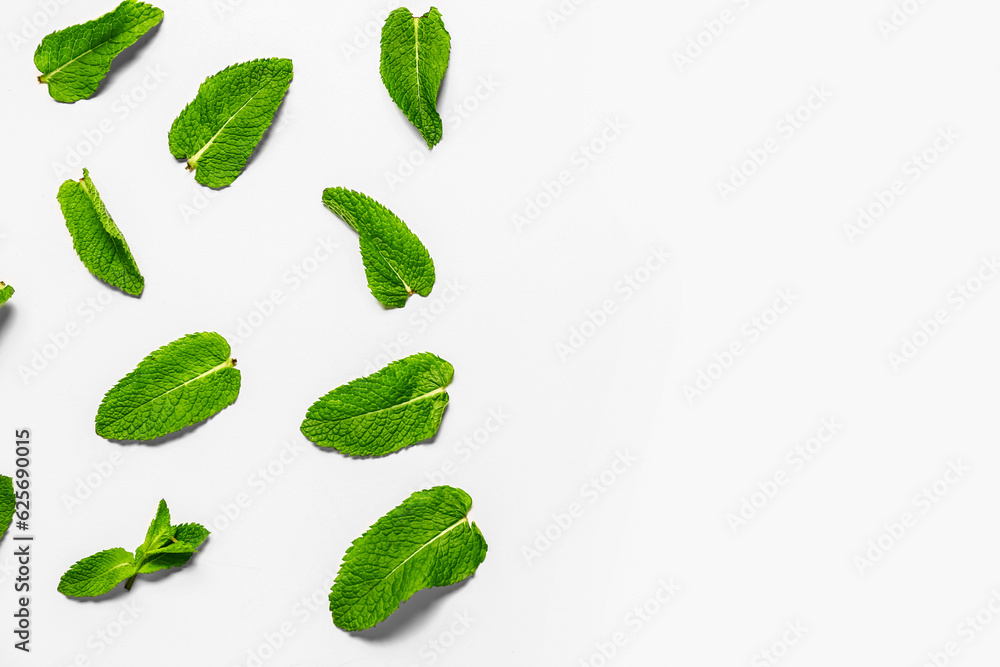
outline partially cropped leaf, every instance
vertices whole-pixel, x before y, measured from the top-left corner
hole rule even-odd
[[[147,356],[137,367],[118,382],[105,396],[96,415],[96,432],[104,438],[123,440],[152,440],[209,418],[234,402],[240,390],[241,374],[235,367],[237,360],[230,358],[230,346],[222,336],[216,333],[194,333],[173,341]]]
[[[454,370],[450,363],[430,353],[419,353],[391,363],[374,374],[354,380],[331,391],[311,405],[301,426],[302,433],[311,441],[323,447],[331,447],[351,456],[382,456],[430,438],[437,432],[449,399],[446,387],[452,381]]]
[[[124,237],[107,210],[87,170],[83,168],[83,177],[80,181],[68,180],[61,185],[57,197],[78,256],[91,273],[100,279],[134,296],[140,295],[144,287],[144,279],[140,272]]]
[[[15,512],[15,498],[12,478],[6,476],[0,475],[0,537],[1,539],[9,527]]]
[[[174,121],[169,133],[169,147],[174,158],[187,160],[189,170],[195,170],[195,181],[213,188],[222,188],[234,182],[244,169],[248,160],[269,126],[289,87],[293,75],[292,60],[272,58],[256,60],[231,66],[208,78],[201,85],[197,95]]]
[[[439,11],[433,7],[425,15],[415,18],[407,8],[399,8],[389,14],[382,29],[380,71],[382,79],[392,99],[423,136],[430,149],[442,139],[442,121],[436,109],[438,92],[448,66],[450,51],[450,38]]]
[[[41,73],[37,80],[48,85],[49,94],[59,102],[73,102],[90,97],[108,72],[114,58],[131,45],[162,20],[163,12],[154,6],[134,0],[125,0],[112,11],[94,20],[52,33],[45,37],[36,49],[33,62]]]
[[[145,541],[133,554],[122,548],[110,549],[83,559],[70,568],[62,577],[58,590],[67,596],[78,597],[91,597],[101,595],[112,590],[121,582],[127,580],[126,589],[130,589],[137,574],[150,573],[186,564],[209,535],[209,531],[199,524],[170,525],[170,515],[165,501],[161,500],[155,517],[147,532]]]
[[[340,187],[324,189],[323,203],[358,232],[362,257],[369,288],[378,301],[387,308],[404,307],[410,295],[429,296],[435,281],[434,264],[426,248],[400,219],[380,203],[361,193]]]
[[[14,289],[12,286],[8,285],[2,281],[0,281],[0,308],[12,297],[14,293]]]
[[[58,586],[58,591],[70,597],[89,597],[98,596],[111,591],[120,583],[133,576],[137,572],[133,554],[122,548],[113,548],[87,557],[74,564],[62,577]]]
[[[335,625],[349,631],[367,629],[386,619],[405,601],[418,591],[425,588],[452,585],[472,575],[486,557],[487,545],[478,527],[467,516],[473,502],[465,491],[448,486],[439,486],[414,493],[397,507],[381,518],[348,548],[330,593],[330,607]]]

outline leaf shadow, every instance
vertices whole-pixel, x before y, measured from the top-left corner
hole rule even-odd
[[[428,588],[419,591],[406,601],[387,619],[374,627],[365,630],[349,633],[352,637],[372,642],[386,641],[392,636],[416,629],[419,618],[426,618],[427,611],[440,604],[442,599],[452,594],[465,586],[474,578],[474,574],[459,582],[448,586]]]
[[[204,547],[211,539],[210,535],[198,548],[198,549],[187,563],[180,567],[169,568],[148,574],[139,574],[133,584],[133,590],[138,586],[156,583],[178,572],[191,569],[196,566],[197,556]],[[81,597],[65,596],[71,600],[78,603],[95,603],[122,598],[133,591],[125,590],[125,582],[121,582],[112,590],[99,596]]]
[[[325,447],[310,441],[314,447],[324,453],[331,454],[337,454],[346,459],[353,460],[359,460],[382,459],[394,456],[415,447],[434,444],[437,440],[441,431],[441,424],[444,423],[445,417],[451,404],[449,402],[442,413],[441,422],[433,435],[426,439],[410,444],[395,451],[380,455],[352,455],[339,450],[334,447]]]
[[[141,53],[150,40],[158,33],[163,23],[162,19],[158,24],[154,26],[129,47],[119,54],[112,60],[108,72],[102,80],[93,94],[87,99],[92,99],[103,94],[104,90],[112,85],[113,81],[118,78],[122,70],[126,69]]]
[[[16,316],[16,306],[9,302],[0,308],[0,349],[2,349],[2,342],[3,338],[6,334],[6,331],[10,329],[6,324]]]

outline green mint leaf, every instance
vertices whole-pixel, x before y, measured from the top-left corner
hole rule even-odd
[[[379,302],[387,308],[402,308],[412,294],[429,296],[435,281],[434,264],[426,248],[401,220],[380,203],[361,193],[340,187],[324,189],[323,203],[358,232],[361,252],[369,289]]]
[[[12,478],[6,476],[0,475],[0,539],[5,534],[11,523],[15,512],[15,495]]]
[[[144,279],[139,270],[123,235],[109,214],[87,170],[83,168],[83,177],[80,181],[68,180],[61,185],[57,196],[76,251],[82,262],[93,275],[131,295],[139,296],[144,289]]]
[[[170,514],[165,500],[161,500],[156,515],[148,529],[144,543],[136,549],[135,556],[122,548],[107,550],[81,560],[63,575],[58,588],[59,592],[71,597],[91,597],[104,594],[114,589],[118,583],[127,579],[126,590],[130,589],[137,575],[185,565],[208,536],[210,532],[199,524],[192,523],[170,526]]]
[[[230,357],[230,346],[222,336],[216,333],[197,333],[187,335],[160,348],[143,359],[136,368],[119,381],[105,396],[96,415],[96,433],[102,437],[119,440],[153,440],[209,418],[233,403],[239,394],[241,379],[240,371],[235,368],[236,360]]]
[[[231,66],[206,79],[201,85],[197,95],[174,121],[169,133],[169,149],[175,158],[188,160],[188,170],[195,170],[195,181],[214,189],[231,185],[244,169],[248,160],[269,126],[289,87],[293,72],[291,60],[278,58],[256,60]]]
[[[13,296],[14,292],[14,288],[2,281],[0,281],[0,308]]]
[[[439,11],[432,6],[429,12],[418,18],[405,8],[395,9],[387,18],[382,31],[380,73],[391,98],[422,135],[430,149],[442,139],[442,121],[436,109],[438,92],[448,66],[450,50],[450,38]]]
[[[308,439],[319,446],[334,448],[345,454],[358,457],[383,456],[430,438],[437,432],[450,397],[444,388],[452,381],[454,370],[450,363],[430,353],[419,353],[391,363],[374,374],[354,380],[329,392],[310,407],[300,429]]]
[[[59,592],[72,597],[92,597],[101,595],[111,591],[120,583],[135,575],[137,570],[132,554],[123,548],[113,548],[87,557],[74,564],[62,577],[58,586]]]
[[[163,12],[154,6],[133,0],[125,0],[112,11],[94,20],[51,33],[42,40],[34,55],[34,63],[41,74],[37,79],[42,83],[47,83],[50,96],[60,102],[70,103],[91,97],[107,74],[114,58],[162,20]]]
[[[471,497],[461,490],[446,485],[414,493],[397,507],[381,518],[348,548],[330,593],[330,607],[335,625],[347,631],[365,630],[384,620],[416,592],[425,588],[451,585],[471,576],[486,557],[487,545],[479,528],[466,517],[472,505]]]

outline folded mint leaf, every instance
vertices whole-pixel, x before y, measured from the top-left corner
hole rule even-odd
[[[216,333],[196,333],[187,335],[160,348],[143,359],[136,368],[120,380],[105,396],[96,415],[96,433],[102,437],[119,440],[151,440],[174,432],[208,418],[232,404],[238,396],[241,383],[241,372],[235,368],[236,360],[230,357],[230,346],[222,336]]]
[[[16,501],[12,478],[6,476],[0,475],[0,539],[5,534],[11,523],[15,512],[15,505]]]
[[[87,557],[74,564],[61,578],[57,591],[71,597],[92,597],[101,595],[111,591],[120,583],[135,575],[137,570],[132,554],[123,548],[113,548]]]
[[[63,575],[58,588],[59,592],[71,597],[91,597],[101,595],[114,589],[120,582],[128,580],[125,586],[126,590],[130,590],[138,574],[150,573],[186,564],[210,533],[198,524],[170,525],[170,515],[165,500],[161,500],[155,517],[147,532],[145,542],[136,549],[135,555],[121,548],[107,550],[81,560],[74,565]]]
[[[73,239],[74,248],[83,263],[93,275],[131,295],[139,296],[144,288],[144,279],[139,270],[125,238],[108,212],[87,170],[83,168],[83,177],[80,181],[68,180],[62,184],[57,195],[67,227]]]
[[[450,38],[439,11],[432,6],[429,12],[418,18],[405,8],[396,9],[388,15],[381,34],[381,51],[380,74],[391,98],[422,135],[430,149],[442,139],[442,121],[436,109],[437,96],[448,65],[450,52]]]
[[[362,257],[369,288],[378,301],[387,308],[404,307],[410,295],[429,296],[435,281],[434,264],[426,248],[401,220],[384,206],[366,195],[344,188],[337,187],[324,190],[323,203],[358,232]]]
[[[344,630],[355,631],[370,628],[389,617],[398,607],[415,593],[425,588],[452,585],[472,575],[486,557],[487,545],[478,527],[467,516],[472,504],[471,498],[462,490],[448,486],[440,486],[417,492],[380,519],[348,548],[330,593],[330,607],[335,625]]]
[[[34,63],[41,74],[38,78],[39,82],[48,84],[49,95],[57,101],[70,103],[91,97],[109,70],[113,59],[163,19],[163,12],[154,6],[134,0],[125,0],[112,11],[94,20],[51,33],[42,40],[34,55]]]
[[[348,455],[358,457],[383,456],[432,437],[438,431],[449,397],[445,388],[452,381],[454,370],[451,364],[431,353],[419,353],[391,363],[374,374],[354,380],[329,392],[311,406],[300,428],[307,439],[320,446],[333,448]]]
[[[0,308],[13,296],[14,292],[14,288],[2,281],[0,281]]]
[[[248,160],[269,126],[291,83],[293,71],[291,60],[278,58],[256,60],[231,66],[206,79],[201,85],[197,95],[174,121],[169,133],[169,145],[172,155],[179,160],[186,159],[188,170],[195,170],[195,181],[214,189],[231,185],[242,172]]]

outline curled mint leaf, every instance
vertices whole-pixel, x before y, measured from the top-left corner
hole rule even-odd
[[[152,440],[205,420],[233,403],[239,394],[241,379],[240,371],[235,368],[236,360],[230,357],[230,346],[222,336],[216,333],[195,333],[183,337],[160,348],[143,359],[135,369],[119,381],[105,396],[96,415],[96,433],[102,437],[119,440]]]
[[[10,525],[14,515],[16,501],[12,478],[6,476],[0,475],[0,539],[5,534]]]
[[[0,280],[0,308],[13,296],[15,290],[12,286],[8,285],[4,282]]]
[[[145,542],[132,553],[119,547],[103,551],[78,561],[63,575],[58,586],[58,591],[70,597],[92,597],[102,595],[116,588],[119,583],[127,580],[125,588],[130,590],[138,574],[149,573],[186,564],[209,535],[209,531],[199,524],[182,524],[172,527],[166,502],[161,500],[155,517],[147,532]]]
[[[174,121],[168,135],[170,151],[175,158],[187,161],[187,169],[195,171],[195,181],[214,189],[231,185],[241,173],[254,150],[268,128],[290,85],[293,73],[292,60],[280,58],[255,60],[231,66],[206,79],[201,85],[195,98]]]
[[[91,97],[107,74],[115,57],[131,45],[162,20],[163,12],[155,6],[134,0],[125,0],[112,11],[94,20],[57,31],[46,36],[38,46],[34,55],[34,63],[41,74],[38,78],[39,82],[47,84],[50,97],[60,102],[70,103]]]
[[[324,190],[323,203],[358,232],[360,248],[369,289],[379,302],[387,308],[403,307],[411,295],[429,296],[435,281],[434,264],[426,248],[401,220],[384,206],[366,195],[344,188],[337,187]]]
[[[393,101],[420,132],[430,149],[442,139],[443,127],[442,120],[436,109],[437,96],[449,62],[450,48],[450,36],[445,27],[440,12],[432,6],[424,15],[415,18],[407,8],[399,8],[389,14],[382,29],[380,72],[383,82]]]
[[[301,426],[302,433],[311,441],[320,446],[334,448],[343,453],[359,457],[382,456],[430,438],[437,432],[449,399],[446,387],[452,381],[454,370],[450,363],[430,353],[419,353],[391,363],[374,374],[354,380],[329,392],[311,406]]]
[[[66,180],[60,188],[57,197],[77,253],[83,263],[93,275],[131,295],[139,296],[144,288],[144,279],[139,270],[125,238],[108,212],[87,170],[83,169],[83,177],[80,181]]]
[[[417,592],[425,588],[452,585],[472,575],[485,558],[488,546],[478,527],[467,518],[473,502],[467,492],[448,486],[439,486],[414,493],[373,525],[348,548],[329,596],[333,621],[337,627],[350,631],[367,629],[385,620],[404,602]]]

